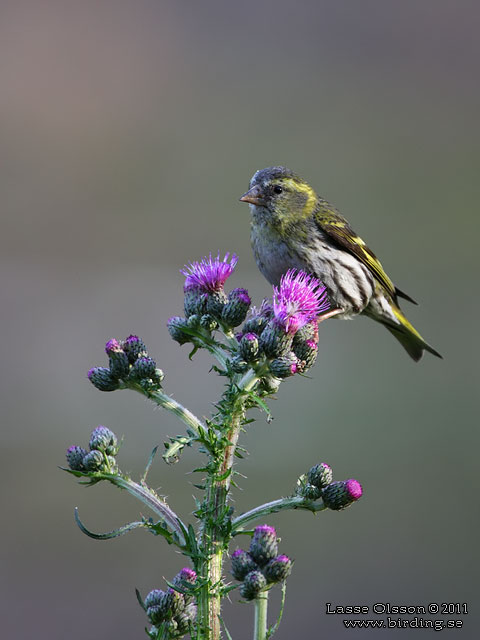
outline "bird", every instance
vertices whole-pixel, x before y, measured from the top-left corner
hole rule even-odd
[[[253,175],[247,192],[241,196],[240,201],[251,205],[251,242],[255,259],[260,271],[272,285],[278,286],[282,276],[289,269],[300,270],[313,275],[326,286],[331,306],[338,318],[348,319],[361,314],[381,323],[400,343],[414,361],[419,361],[425,350],[442,359],[440,354],[426,342],[405,316],[399,305],[399,298],[417,304],[411,297],[394,285],[377,257],[334,206],[318,195],[309,184],[294,172],[282,166],[273,166],[258,171]]]

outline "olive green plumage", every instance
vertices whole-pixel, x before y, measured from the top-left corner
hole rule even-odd
[[[313,274],[324,283],[327,288],[332,309],[338,309],[337,317],[349,318],[362,313],[383,324],[399,341],[411,357],[416,361],[420,360],[425,349],[437,357],[443,357],[429,345],[407,320],[400,308],[398,299],[402,298],[416,304],[413,299],[396,287],[386,273],[377,257],[353,230],[346,219],[330,204],[318,195],[303,179],[284,167],[269,167],[255,173],[251,180],[249,190],[240,200],[249,203],[252,215],[251,232],[252,247],[258,267],[270,283],[278,285],[281,277],[288,269],[295,268]]]

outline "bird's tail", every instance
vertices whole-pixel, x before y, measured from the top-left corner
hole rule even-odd
[[[417,362],[422,358],[424,349],[437,357],[442,358],[441,354],[439,353],[428,344],[408,320],[398,306],[392,303],[391,309],[395,317],[399,324],[395,323],[382,317],[380,321],[392,334],[401,344],[413,360]]]

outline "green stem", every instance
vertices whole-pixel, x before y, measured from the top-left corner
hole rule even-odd
[[[251,510],[240,515],[232,521],[233,532],[232,536],[242,532],[246,524],[252,521],[277,512],[292,509],[303,509],[313,512],[313,513],[327,509],[321,500],[315,501],[307,500],[301,496],[294,496],[283,498],[267,503],[258,506]]]
[[[253,640],[266,640],[267,636],[267,622],[268,600],[268,591],[260,593],[255,600],[255,609],[254,632]]]
[[[160,390],[146,392],[142,389],[135,387],[134,389],[145,395],[150,399],[163,408],[171,412],[177,416],[189,427],[197,434],[201,431],[205,431],[206,429],[205,425],[190,411],[177,401]]]
[[[207,479],[205,504],[201,533],[200,546],[204,555],[199,567],[200,574],[205,580],[204,586],[200,589],[197,600],[198,609],[197,640],[219,640],[221,632],[221,621],[220,617],[223,557],[229,537],[224,531],[227,502],[231,483],[231,470],[233,465],[235,452],[245,412],[245,396],[237,394],[231,401],[229,411],[225,413],[224,431],[225,435],[225,446],[218,460],[210,464],[214,463]]]
[[[218,344],[206,342],[204,346],[211,354],[215,356],[219,363],[226,369],[229,357]]]
[[[105,478],[117,486],[126,490],[135,497],[140,500],[155,513],[160,516],[165,523],[174,533],[180,546],[185,546],[185,539],[183,533],[185,526],[172,509],[168,505],[165,501],[160,498],[151,490],[129,479],[116,475],[106,475]]]
[[[255,384],[261,376],[253,369],[249,369],[243,376],[238,383],[238,388],[242,390],[247,391],[251,390]]]

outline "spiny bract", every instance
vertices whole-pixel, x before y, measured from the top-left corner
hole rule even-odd
[[[239,199],[250,204],[252,216],[251,231],[251,240],[255,258],[261,272],[271,284],[278,286],[281,277],[287,270],[292,268],[312,274],[326,285],[332,310],[338,309],[337,317],[349,318],[359,314],[363,314],[383,324],[399,341],[411,357],[416,361],[420,360],[425,349],[437,357],[443,357],[428,344],[424,340],[403,314],[399,306],[398,297],[415,302],[393,284],[375,255],[334,207],[321,197],[300,177],[285,167],[278,166],[256,171],[250,182],[250,190]]]

